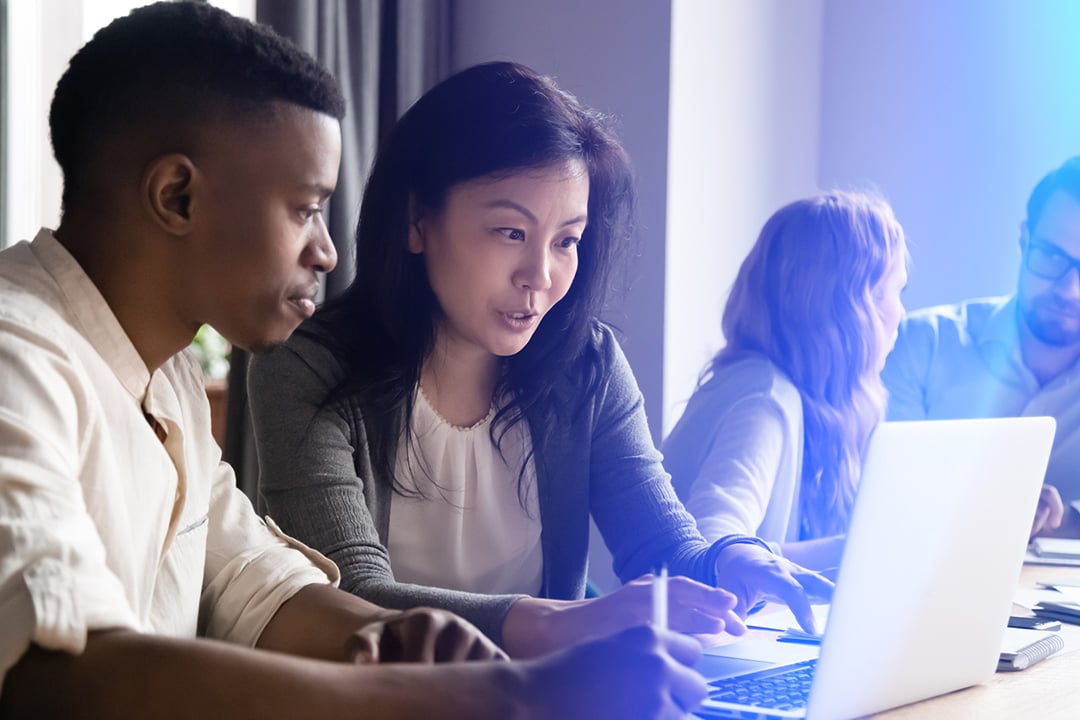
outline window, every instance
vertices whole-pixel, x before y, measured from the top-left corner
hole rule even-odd
[[[62,182],[59,169],[52,156],[48,132],[48,112],[53,90],[70,57],[100,28],[149,0],[0,0],[0,30],[4,57],[0,61],[4,115],[0,125],[3,135],[0,139],[0,213],[4,223],[0,227],[0,247],[33,237],[41,226],[56,228],[59,221]],[[255,0],[217,0],[214,4],[234,14],[250,18],[255,17]]]

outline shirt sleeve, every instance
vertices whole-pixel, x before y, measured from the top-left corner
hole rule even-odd
[[[103,543],[85,505],[79,479],[84,451],[81,443],[91,434],[96,415],[92,397],[85,392],[90,383],[81,368],[48,336],[60,333],[37,332],[0,319],[0,629],[0,680],[33,643],[48,649],[79,653],[84,649],[89,631],[117,627],[140,628],[120,580],[108,569]]]
[[[249,498],[238,488],[232,467],[221,460],[220,450],[212,436],[202,372],[192,357],[185,357],[179,382],[192,387],[187,391],[199,400],[199,412],[206,416],[191,422],[192,429],[200,428],[201,443],[199,457],[203,457],[208,467],[206,474],[211,480],[206,520],[207,530],[203,583],[199,611],[199,634],[245,646],[253,646],[278,609],[299,590],[310,584],[338,584],[340,576],[334,563],[312,548],[282,532],[272,520],[259,518]]]
[[[247,496],[236,487],[234,474],[231,467],[223,462],[218,471],[207,518],[208,528],[204,585],[200,605],[200,635],[254,647],[265,627],[283,603],[305,586],[312,584],[337,584],[340,576],[334,563],[316,551],[281,531],[269,518],[265,521],[257,516]]]
[[[421,606],[445,608],[467,619],[499,644],[506,612],[522,595],[484,595],[397,582],[392,573],[389,554],[378,531],[388,523],[388,499],[379,498],[377,487],[381,480],[374,477],[359,409],[343,403],[325,404],[327,392],[339,382],[342,373],[330,352],[313,341],[295,335],[286,345],[252,359],[248,375],[249,397],[260,467],[260,493],[271,516],[290,534],[324,553],[340,567],[342,589],[386,608],[404,609]]]
[[[697,475],[690,484],[687,500],[687,509],[697,520],[698,528],[710,543],[730,534],[756,534],[764,518],[774,489],[784,447],[787,442],[784,418],[775,402],[761,396],[751,396],[724,409],[723,417],[715,427],[708,452]]]
[[[909,317],[902,322],[899,328],[897,340],[888,357],[881,377],[888,393],[887,420],[919,420],[927,418],[926,399],[927,383],[934,343],[934,328],[926,319]]]

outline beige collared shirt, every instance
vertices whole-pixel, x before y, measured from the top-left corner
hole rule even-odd
[[[151,374],[95,286],[48,230],[42,230],[31,244],[23,242],[0,252],[0,680],[31,643],[76,654],[84,648],[88,631],[118,627],[180,637],[208,636],[251,646],[282,603],[307,584],[338,582],[336,566],[257,517],[210,434],[209,409],[198,364],[184,352]],[[165,432],[161,441],[147,417]]]

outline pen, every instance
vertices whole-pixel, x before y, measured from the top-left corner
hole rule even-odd
[[[661,565],[659,572],[653,576],[652,585],[652,594],[653,626],[661,630],[667,630],[668,614],[668,602],[667,589],[668,573],[666,565]]]
[[[804,636],[782,635],[775,638],[779,642],[813,645],[821,645],[821,638],[816,636]]]

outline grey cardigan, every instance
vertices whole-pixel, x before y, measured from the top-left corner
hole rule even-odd
[[[392,490],[387,483],[373,476],[361,408],[352,397],[326,404],[327,393],[342,380],[345,371],[328,349],[308,336],[296,333],[285,345],[252,359],[249,371],[249,394],[260,467],[260,491],[269,513],[286,532],[330,557],[341,569],[341,588],[387,608],[430,606],[445,608],[466,618],[499,644],[504,616],[520,595],[483,595],[395,582],[386,546]],[[695,522],[677,499],[648,430],[642,395],[612,331],[598,324],[591,341],[602,365],[599,388],[586,402],[586,408],[542,442],[540,433],[533,433],[544,564],[541,597],[575,599],[585,596],[590,513],[613,555],[614,571],[624,582],[647,573],[665,562],[673,575],[685,575],[715,586],[715,559],[722,541],[711,547],[696,530]],[[561,402],[580,402],[579,379],[570,377],[560,385]]]

